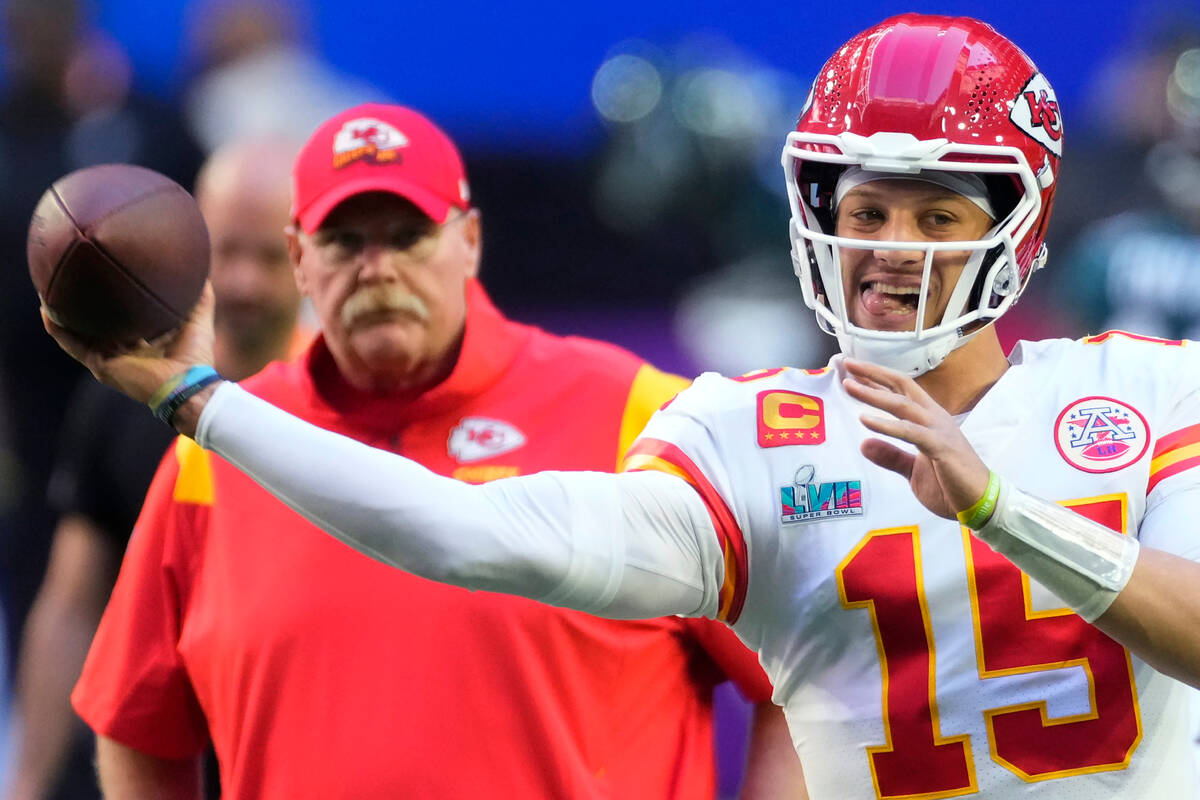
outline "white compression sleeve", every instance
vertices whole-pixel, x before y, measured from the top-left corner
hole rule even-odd
[[[1093,622],[1105,612],[1130,578],[1139,552],[1139,541],[1132,536],[1122,535],[1067,508],[1025,493],[1003,481],[996,507],[991,517],[975,535],[1063,600],[1087,622]]]
[[[211,397],[200,418],[196,439],[201,446],[213,450],[326,532],[370,557],[427,578],[470,588],[511,593],[612,618],[641,618],[673,614],[714,615],[724,567],[712,523],[700,498],[686,482],[663,473],[645,472],[620,475],[583,472],[548,472],[473,485],[435,474],[412,461],[319,428],[284,412],[227,382]]]

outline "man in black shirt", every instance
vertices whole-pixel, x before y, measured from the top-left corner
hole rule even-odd
[[[18,705],[23,720],[8,800],[31,800],[54,796],[76,799],[99,796],[87,755],[93,741],[89,731],[77,721],[68,699],[114,582],[120,562],[154,472],[174,436],[139,405],[85,376],[72,398],[49,485],[50,506],[58,518],[47,573],[30,614],[19,658]],[[289,218],[290,192],[289,173],[296,148],[282,142],[260,141],[228,145],[210,158],[197,179],[196,196],[209,228],[213,251],[211,278],[217,298],[217,360],[223,373],[239,380],[297,349],[307,338],[296,326],[300,301],[288,259],[283,230]],[[49,794],[58,783],[59,795]]]

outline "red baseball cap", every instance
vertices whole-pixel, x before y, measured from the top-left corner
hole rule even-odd
[[[437,223],[444,223],[451,207],[469,209],[469,191],[463,164],[455,145],[445,133],[420,113],[399,105],[365,104],[347,110],[326,121],[312,134],[297,157],[293,170],[293,216],[305,232],[312,234],[336,206],[353,195],[374,191],[392,192],[411,201]]]

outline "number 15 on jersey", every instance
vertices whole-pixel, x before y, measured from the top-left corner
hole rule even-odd
[[[1033,610],[1028,576],[963,529],[963,542],[972,609],[979,679],[1079,667],[1088,679],[1090,711],[1067,717],[1050,718],[1045,700],[984,710],[990,758],[1028,783],[1126,767],[1143,734],[1132,666],[1127,650],[1067,609]],[[915,526],[870,531],[837,567],[837,581],[843,607],[870,612],[882,675],[882,711],[886,742],[866,749],[878,798],[944,798],[977,792],[974,744],[967,734],[941,730],[935,678],[936,650],[924,589],[919,530]],[[1126,504],[1124,494],[1062,503],[1087,517],[1124,534]]]

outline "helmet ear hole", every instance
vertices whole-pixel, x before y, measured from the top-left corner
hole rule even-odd
[[[819,298],[823,299],[827,297],[815,247],[811,241],[805,239],[805,246],[812,279],[814,295]]]
[[[1004,252],[1004,247],[1000,245],[988,251],[981,262],[980,269],[969,297],[969,308],[992,308],[998,305],[1001,299],[1019,291],[1019,278],[1014,264],[1006,263],[990,286],[985,286],[992,268]],[[1009,216],[1017,206],[1022,194],[1022,188],[1017,177],[1013,175],[981,173],[981,177],[996,216],[995,223],[999,224]],[[990,289],[991,294],[986,305],[982,302],[982,294]]]
[[[1011,263],[1006,263],[991,286],[987,286],[987,280],[992,268],[1004,252],[1004,245],[999,245],[987,251],[983,258],[968,299],[968,308],[995,308],[1002,299],[1016,292],[1020,288],[1016,270]],[[990,296],[986,305],[982,301],[983,293],[990,289]]]
[[[1021,197],[1023,191],[1018,178],[1014,175],[981,173],[981,175],[990,200],[997,216],[995,222],[998,223],[1008,217],[1016,207]]]
[[[1019,289],[1016,271],[1011,263],[1006,263],[1002,270],[998,275],[993,288],[994,293],[1002,297],[1006,297],[1015,293]],[[998,247],[996,250],[1003,249]]]
[[[802,200],[812,210],[824,233],[833,234],[835,227],[834,209],[832,207],[834,193],[838,179],[847,166],[843,164],[832,164],[805,160],[800,162],[798,169],[797,182],[803,193]]]

